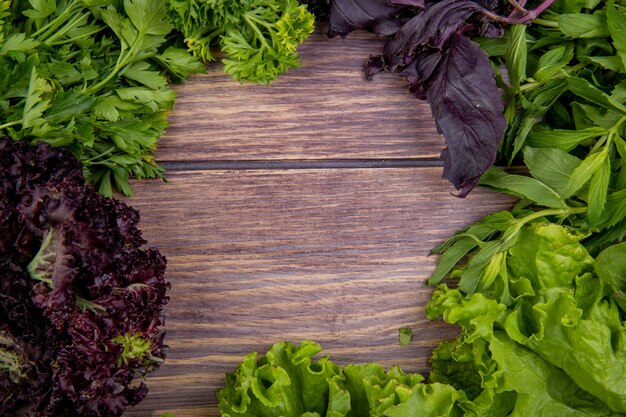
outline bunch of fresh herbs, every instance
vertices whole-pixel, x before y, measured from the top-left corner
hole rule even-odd
[[[215,49],[217,48],[227,55],[223,60],[225,72],[231,75],[235,80],[269,83],[288,70],[299,66],[299,56],[296,50],[298,45],[313,32],[314,18],[305,5],[300,5],[297,0],[234,0],[226,1],[204,0],[167,0],[168,14],[174,24],[184,35],[186,44],[191,52],[205,62],[214,60]]]
[[[165,15],[165,0],[127,0],[123,1],[99,0],[13,0],[0,2],[0,133],[17,139],[68,147],[83,164],[87,181],[96,184],[101,193],[110,196],[114,187],[130,196],[129,177],[146,178],[162,177],[163,169],[154,162],[153,153],[167,124],[167,113],[172,107],[175,95],[167,82],[181,80],[192,73],[205,71],[203,65],[181,48],[174,46],[175,34]]]

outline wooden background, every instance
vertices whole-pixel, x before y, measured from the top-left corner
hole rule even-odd
[[[151,392],[144,402],[125,414],[129,417],[146,417],[170,411],[180,417],[219,416],[214,391],[223,385],[225,372],[234,370],[243,355],[253,351],[264,352],[276,341],[317,340],[337,364],[377,361],[386,366],[397,364],[410,372],[427,372],[427,357],[440,339],[454,336],[455,328],[425,319],[424,306],[433,290],[423,284],[436,265],[436,258],[428,256],[431,249],[455,232],[491,212],[509,207],[513,200],[479,189],[464,200],[453,197],[451,184],[441,178],[441,164],[437,157],[445,143],[435,130],[428,105],[413,98],[399,75],[381,73],[370,84],[364,80],[361,67],[368,55],[380,53],[383,42],[366,33],[357,33],[344,40],[326,38],[322,27],[301,46],[302,68],[288,73],[270,86],[241,85],[223,74],[220,64],[210,66],[208,75],[197,76],[177,88],[179,94],[167,135],[162,140],[157,159],[168,168],[169,184],[149,180],[135,184],[136,196],[127,201],[142,212],[141,226],[150,245],[158,246],[168,259],[167,279],[173,284],[166,313],[169,354],[165,365],[146,380]],[[410,346],[399,346],[399,327],[412,327],[415,336]]]

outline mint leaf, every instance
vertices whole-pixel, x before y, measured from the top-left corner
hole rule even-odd
[[[613,41],[613,44],[618,52],[624,66],[626,67],[626,15],[618,11],[613,0],[610,0],[607,4],[606,8],[608,28]]]

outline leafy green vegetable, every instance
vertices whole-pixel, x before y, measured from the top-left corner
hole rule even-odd
[[[233,76],[236,80],[268,83],[272,81],[280,74],[299,66],[299,57],[296,51],[297,47],[313,30],[314,16],[308,12],[305,5],[301,5],[295,0],[242,0],[224,1],[202,0],[167,0],[168,15],[173,23],[184,35],[187,46],[194,55],[207,62],[215,59],[211,48],[217,47],[227,55],[223,60],[225,72]]]
[[[413,332],[411,328],[400,328],[399,331],[399,344],[402,346],[408,346],[413,338]]]
[[[204,67],[184,50],[174,46],[173,27],[166,19],[164,0],[73,0],[58,2],[54,0],[15,0],[1,2],[0,27],[0,101],[0,134],[34,143],[46,142],[54,146],[68,147],[83,164],[87,180],[95,184],[101,193],[110,195],[114,187],[126,194],[131,194],[128,177],[146,178],[163,177],[163,169],[155,163],[153,156],[159,138],[167,125],[167,112],[172,108],[175,92],[166,84],[185,78],[191,73],[204,71]]]

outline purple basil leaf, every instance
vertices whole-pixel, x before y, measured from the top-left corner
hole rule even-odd
[[[367,28],[375,24],[384,22],[388,20],[394,20],[391,18],[406,6],[395,6],[384,0],[333,0],[330,12],[330,24],[328,36],[333,37],[338,35],[344,37],[349,33],[357,29]]]
[[[430,49],[420,52],[411,64],[408,65],[401,74],[406,78],[409,83],[409,90],[418,98],[422,100],[427,100],[427,88],[428,82],[439,69],[438,69],[442,56],[442,52],[437,50]]]
[[[503,114],[503,104],[495,81],[493,68],[487,56],[478,45],[465,37],[458,35],[453,37],[449,48],[443,56],[437,70],[428,83],[427,98],[439,129],[446,139],[447,147],[442,153],[444,164],[444,175],[459,191],[459,196],[464,197],[474,188],[480,177],[495,161],[498,145],[503,136],[506,123]]]
[[[425,7],[425,0],[389,0],[389,3],[395,5],[401,5],[412,6],[417,8],[424,9]]]
[[[384,47],[384,57],[388,66],[405,66],[412,61],[418,48],[426,46],[437,49],[443,49],[447,41],[463,26],[467,24],[467,20],[475,13],[483,9],[481,5],[473,1],[442,0],[414,17],[406,23]]]

